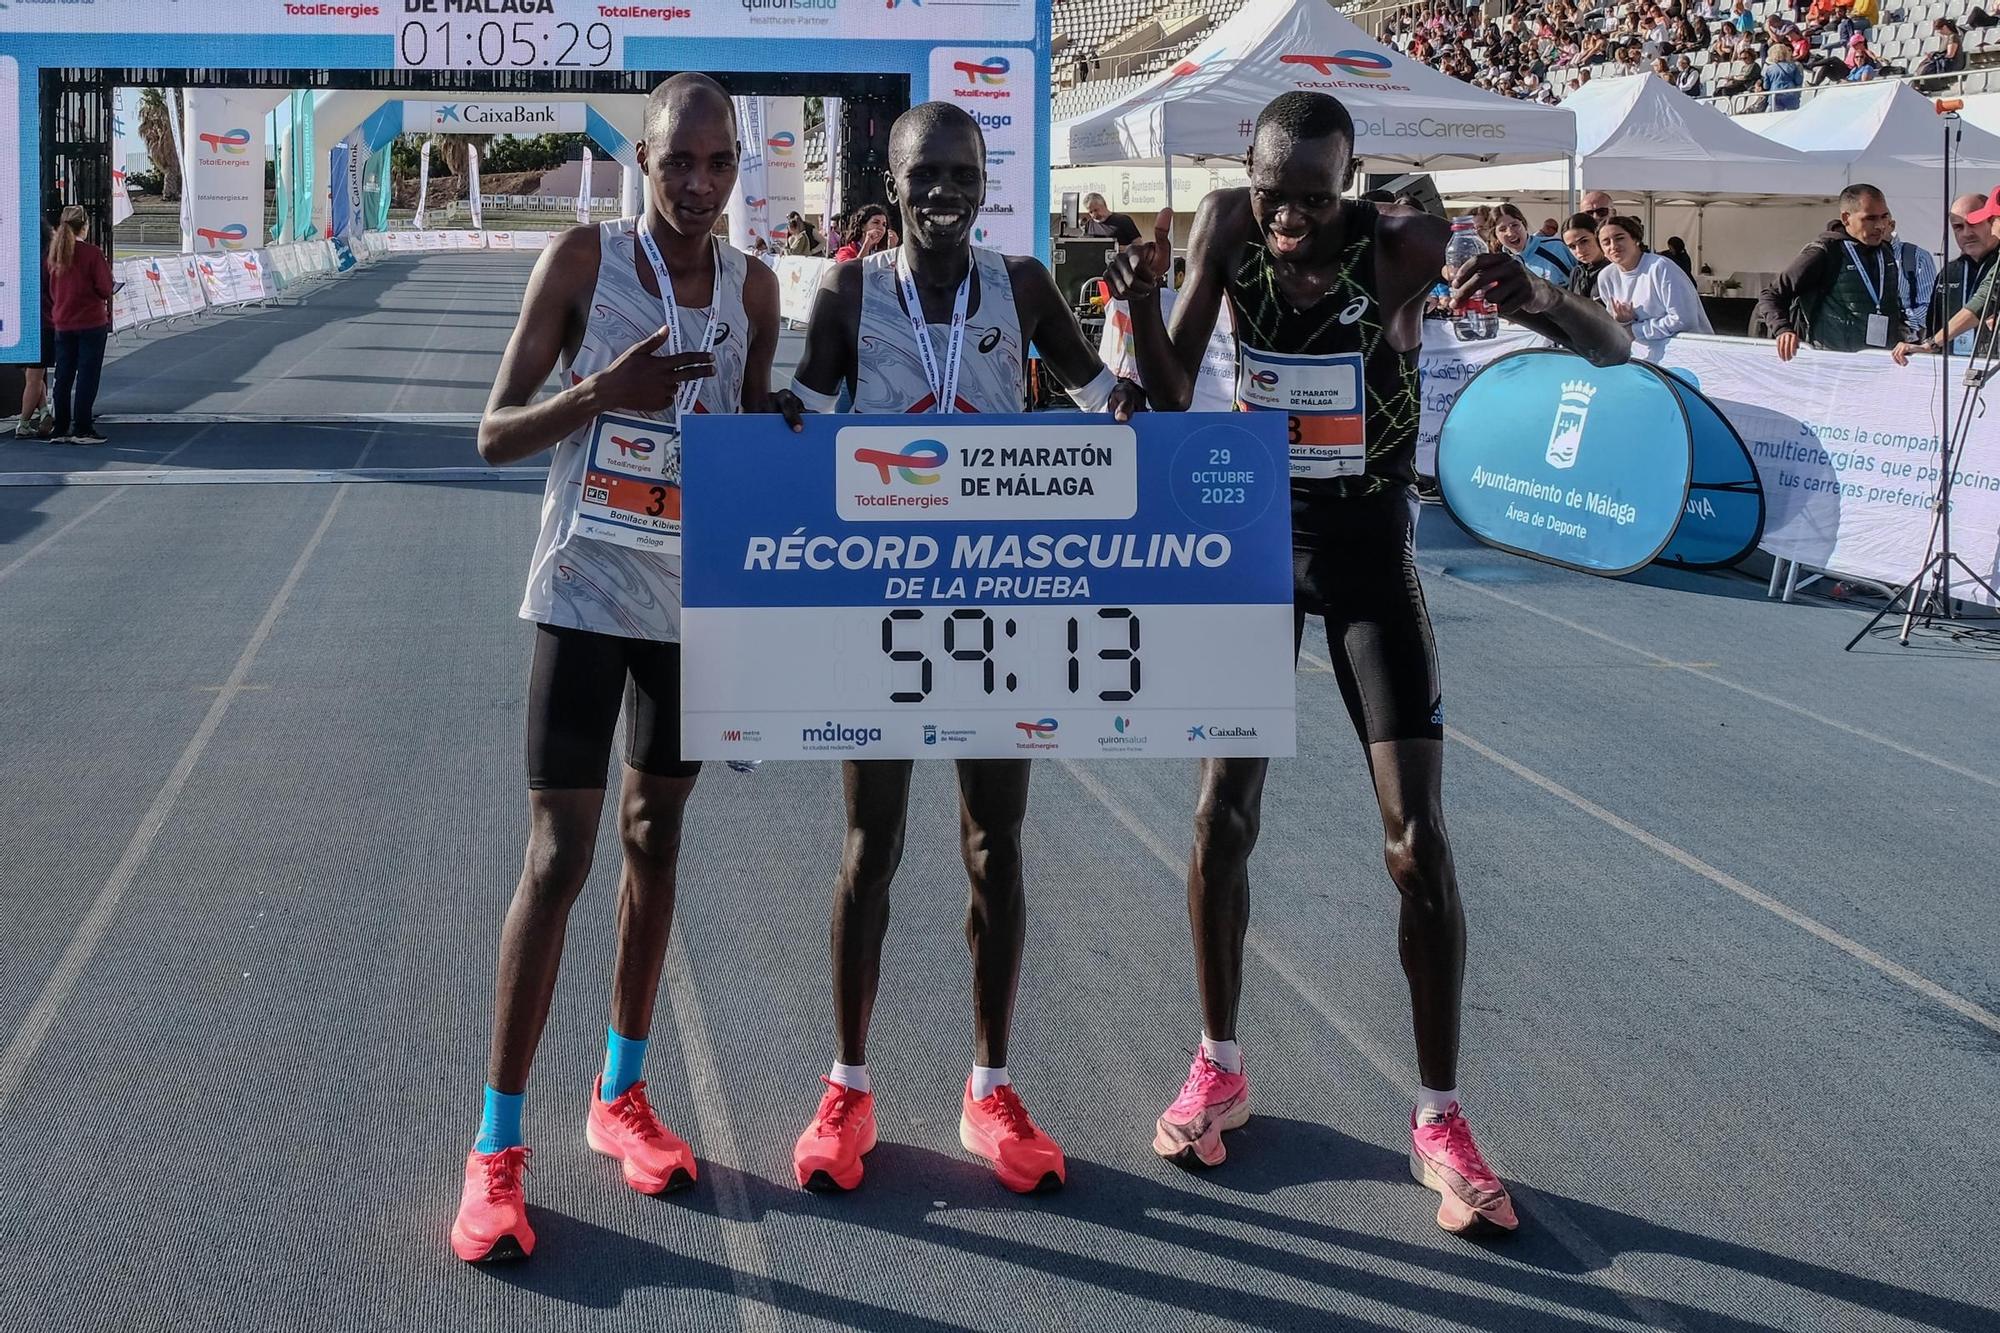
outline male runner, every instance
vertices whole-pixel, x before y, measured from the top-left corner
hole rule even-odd
[[[730,100],[714,80],[681,73],[652,92],[636,160],[649,185],[642,217],[568,229],[540,258],[480,428],[480,453],[490,463],[508,463],[556,445],[521,616],[537,623],[529,684],[526,751],[531,827],[524,868],[502,930],[484,1111],[450,1243],[465,1261],[526,1257],[535,1245],[520,1186],[527,1155],[520,1129],[522,1093],[549,1008],[570,909],[592,865],[613,732],[623,703],[627,732],[619,816],[623,855],[606,1065],[588,1107],[586,1135],[591,1148],[620,1160],[630,1187],[651,1194],[692,1183],[697,1169],[690,1148],[658,1122],[639,1078],[672,917],[682,815],[700,765],[681,760],[679,721],[680,548],[655,525],[679,517],[678,438],[671,425],[683,413],[765,408],[780,316],[775,275],[709,235],[737,176],[739,146]],[[565,388],[549,398],[536,395],[560,360]]]
[[[978,124],[956,106],[934,101],[911,109],[892,126],[888,188],[903,220],[900,248],[833,267],[817,294],[792,392],[777,399],[796,427],[799,411],[832,412],[845,385],[855,413],[1020,413],[1027,409],[1025,357],[1031,343],[1085,411],[1111,406],[1120,421],[1143,401],[1135,385],[1117,382],[1087,343],[1048,271],[1036,260],[973,247],[969,238],[986,193],[986,148]],[[993,1163],[1003,1184],[1021,1193],[1059,1186],[1066,1172],[1062,1150],[1033,1124],[1010,1083],[1007,1048],[1026,925],[1019,836],[1029,789],[1029,761],[960,761],[962,852],[972,891],[965,930],[973,965],[975,1062],[962,1099],[961,1142]],[[815,1117],[795,1145],[795,1175],[809,1189],[853,1189],[863,1178],[862,1157],[877,1141],[865,1048],[888,919],[888,891],[901,857],[912,762],[894,759],[843,764],[848,832],[831,915],[837,1056]]]
[[[1165,231],[1115,258],[1109,282],[1131,305],[1137,362],[1153,406],[1183,411],[1221,302],[1229,300],[1237,337],[1240,403],[1290,411],[1297,636],[1309,611],[1323,615],[1340,692],[1366,748],[1385,831],[1387,867],[1401,895],[1400,947],[1410,986],[1422,1093],[1412,1118],[1413,1171],[1443,1196],[1438,1223],[1457,1232],[1483,1216],[1506,1228],[1516,1223],[1504,1186],[1481,1161],[1455,1094],[1465,927],[1440,808],[1442,708],[1431,633],[1414,564],[1414,452],[1421,405],[1417,359],[1422,303],[1440,274],[1448,229],[1444,220],[1398,206],[1342,200],[1352,163],[1353,123],[1343,105],[1323,93],[1289,92],[1270,102],[1256,121],[1247,187],[1209,194],[1193,226],[1191,256],[1170,335],[1160,319],[1156,284],[1169,256]],[[1247,861],[1256,839],[1267,760],[1221,759],[1204,763],[1189,878],[1189,908],[1206,1030],[1185,1084],[1156,1126],[1155,1150],[1186,1165],[1216,1165],[1226,1157],[1220,1134],[1248,1120],[1248,1094],[1236,1029],[1248,908]],[[1607,365],[1629,357],[1629,337],[1601,307],[1561,291],[1504,254],[1483,254],[1456,275],[1454,300],[1482,294],[1505,316]],[[1354,409],[1332,414],[1324,405],[1345,398]]]

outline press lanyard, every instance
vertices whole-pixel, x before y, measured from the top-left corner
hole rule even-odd
[[[660,292],[668,335],[667,347],[670,354],[679,355],[683,350],[683,343],[671,278],[656,244],[642,218],[638,231],[642,246],[655,273]],[[715,265],[710,311],[698,351],[705,354],[712,350],[719,327],[717,316],[722,297],[722,276],[719,250],[711,237],[711,249]],[[677,390],[675,404],[677,417],[691,412],[699,395],[703,381],[698,378],[685,381]]]
[[[1861,263],[1859,254],[1854,244],[1850,241],[1844,243],[1851,262],[1877,312],[1886,314],[1882,304],[1882,291],[1887,285],[1887,266],[1884,254],[1878,250],[1877,258],[1878,262],[1876,279],[1872,281]]]
[[[897,256],[897,270],[905,305],[927,382],[932,391],[937,412],[948,414],[954,410],[961,364],[969,295],[976,259],[969,259],[968,271],[957,290],[944,366],[940,373],[917,288],[905,254],[899,250]]]

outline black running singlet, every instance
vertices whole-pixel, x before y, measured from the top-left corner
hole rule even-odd
[[[1296,309],[1281,293],[1272,270],[1270,252],[1261,239],[1246,243],[1226,283],[1238,341],[1237,404],[1240,410],[1275,410],[1289,413],[1294,498],[1316,501],[1366,496],[1415,483],[1415,449],[1422,404],[1416,351],[1401,352],[1388,345],[1374,278],[1380,212],[1368,201],[1343,203],[1350,239],[1339,259],[1339,273],[1323,297],[1308,309]]]

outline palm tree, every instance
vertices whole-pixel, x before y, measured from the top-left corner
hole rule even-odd
[[[175,142],[164,93],[158,87],[147,87],[141,92],[138,131],[146,147],[148,156],[162,177],[162,199],[178,199],[181,194],[181,164],[178,146]]]
[[[489,135],[444,135],[436,136],[438,147],[435,151],[440,154],[444,165],[457,182],[456,190],[459,198],[469,198],[469,183],[467,179],[467,145],[477,148],[483,157],[488,146],[495,136]]]

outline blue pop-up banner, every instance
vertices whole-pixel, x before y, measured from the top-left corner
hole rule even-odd
[[[1441,430],[1437,466],[1442,497],[1453,518],[1480,540],[1505,550],[1593,573],[1622,576],[1661,558],[1692,568],[1732,564],[1754,547],[1763,529],[1763,496],[1747,451],[1729,423],[1690,383],[1642,362],[1602,369],[1571,353],[1532,349],[1503,357],[1482,370],[1460,393]]]

